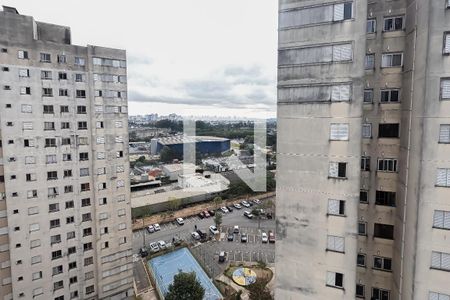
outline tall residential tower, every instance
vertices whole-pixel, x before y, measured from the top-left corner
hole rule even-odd
[[[1,147],[0,180],[0,299],[41,299],[45,300],[94,299],[125,299],[132,294],[131,229],[128,155],[126,57],[125,51],[94,46],[72,46],[70,28],[62,26],[38,22],[29,16],[20,15],[15,8],[5,7],[0,13],[0,131]]]
[[[450,299],[450,29],[450,0],[381,0],[377,1],[279,0],[278,110],[277,232],[279,239],[276,249],[277,282],[275,295],[279,299],[326,299],[433,300]]]

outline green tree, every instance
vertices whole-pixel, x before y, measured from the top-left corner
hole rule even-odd
[[[146,159],[145,156],[141,156],[137,159],[137,163],[138,162],[144,163]]]
[[[179,273],[174,276],[174,282],[168,286],[168,292],[165,296],[165,300],[202,300],[205,294],[205,290],[197,279],[195,273],[195,272],[188,273],[182,272],[180,269]]]
[[[257,219],[258,221],[258,229],[260,229],[261,213],[261,209],[259,208],[253,208],[251,212]]]
[[[214,222],[217,228],[218,229],[219,229],[221,224],[222,224],[222,213],[220,212],[216,212],[216,213],[214,217]]]
[[[266,287],[266,282],[257,280],[255,283],[251,284],[248,288],[250,290],[249,297],[250,300],[272,300],[273,298],[269,291]]]
[[[164,146],[162,150],[160,152],[160,160],[163,162],[172,162],[175,157],[175,155],[171,148],[167,147],[169,146]]]
[[[216,211],[218,209],[220,205],[223,201],[221,197],[215,197],[213,200],[214,206]]]
[[[170,197],[168,203],[170,211],[174,212],[174,211],[178,210],[181,205],[182,202],[180,198],[178,198]]]

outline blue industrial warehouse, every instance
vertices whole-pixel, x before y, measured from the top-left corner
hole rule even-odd
[[[208,136],[183,136],[173,136],[169,137],[157,138],[151,140],[151,154],[159,154],[162,149],[167,146],[175,153],[179,155],[183,154],[183,145],[195,143],[196,152],[202,154],[219,154],[230,150],[230,140],[225,138]]]

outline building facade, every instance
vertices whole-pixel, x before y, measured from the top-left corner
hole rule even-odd
[[[122,50],[91,46],[84,47],[71,44],[70,28],[62,26],[38,22],[29,16],[20,15],[14,8],[5,7],[0,13],[0,126],[1,130],[0,239],[0,299],[126,299],[132,295],[132,253],[129,180],[127,114],[126,53]]]
[[[450,299],[450,199],[450,147],[450,2],[445,0],[403,1],[363,1],[279,0],[279,7],[277,194],[276,299],[431,299]]]

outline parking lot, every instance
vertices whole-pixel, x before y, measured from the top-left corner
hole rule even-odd
[[[251,219],[246,218],[243,214],[245,210],[252,210],[250,209],[234,209],[233,212],[227,213],[223,215],[220,231],[220,236],[216,236],[213,240],[203,243],[199,243],[192,238],[191,233],[195,230],[195,226],[208,234],[208,236],[212,236],[209,230],[209,226],[214,224],[214,217],[200,219],[198,216],[192,216],[184,219],[184,225],[178,225],[175,221],[171,223],[160,224],[161,230],[156,232],[150,233],[146,230],[134,231],[133,247],[136,254],[143,245],[147,246],[152,242],[163,240],[167,243],[172,241],[173,237],[178,237],[194,245],[190,250],[196,258],[211,276],[215,277],[223,272],[227,265],[232,262],[255,262],[274,263],[275,257],[275,245],[270,243],[262,243],[261,238],[261,232],[275,231],[275,219],[263,219],[258,222],[255,218]],[[239,225],[239,234],[233,234],[233,241],[228,241],[227,237],[229,232],[235,225]],[[224,251],[227,253],[225,263],[219,263],[218,259],[220,251]],[[241,242],[241,233],[247,233],[247,243]]]

